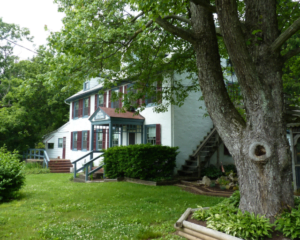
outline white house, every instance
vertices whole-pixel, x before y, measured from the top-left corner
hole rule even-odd
[[[115,108],[122,106],[122,101],[111,102],[111,91],[126,93],[129,88],[131,83],[125,83],[104,92],[104,94],[98,94],[102,89],[102,85],[98,83],[98,79],[93,79],[84,83],[83,89],[79,92],[64,101],[70,105],[70,121],[60,128],[47,135],[44,141],[49,158],[55,158],[68,159],[74,161],[92,151],[106,149],[113,146],[147,143],[154,144],[160,144],[168,146],[178,146],[180,152],[177,157],[176,162],[176,171],[179,170],[188,174],[196,171],[200,161],[204,161],[212,163],[221,162],[224,164],[234,163],[231,157],[224,155],[224,145],[220,142],[216,134],[210,134],[213,127],[213,123],[209,117],[204,117],[205,113],[205,106],[203,101],[198,101],[202,92],[191,92],[181,107],[170,105],[167,111],[162,113],[157,113],[153,111],[155,106],[150,99],[145,99],[146,108],[137,115],[132,112],[120,113],[115,113]],[[185,78],[185,75],[174,75],[175,79],[181,78],[185,84],[189,84],[189,80]],[[90,159],[86,158],[81,161],[81,164]],[[210,144],[216,147],[212,149]],[[204,140],[206,135],[210,136]],[[204,143],[200,144],[203,139]]]

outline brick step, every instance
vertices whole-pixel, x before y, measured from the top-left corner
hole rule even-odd
[[[70,167],[63,167],[57,166],[59,167],[49,167],[51,171],[52,170],[66,170],[70,171]]]
[[[70,164],[72,163],[68,160],[62,160],[58,161],[54,160],[50,160],[49,164],[50,163],[56,163],[60,164],[65,163],[70,163]]]
[[[68,163],[64,164],[52,164],[54,163],[50,164],[49,162],[48,166],[51,167],[61,167],[59,166],[64,167],[73,167],[73,165],[71,164],[66,164]]]

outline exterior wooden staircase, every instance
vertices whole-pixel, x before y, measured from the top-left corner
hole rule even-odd
[[[50,159],[50,160],[48,164],[49,168],[51,173],[70,173],[70,168],[73,167],[70,160],[62,159]]]
[[[189,155],[189,159],[185,160],[185,164],[183,165],[181,170],[178,170],[178,174],[181,176],[198,177],[200,177],[200,171],[205,165],[210,163],[209,162],[211,157],[215,152],[218,148],[221,142],[221,139],[218,134],[216,130],[216,128],[212,128],[210,132],[204,138],[193,152],[193,154]]]

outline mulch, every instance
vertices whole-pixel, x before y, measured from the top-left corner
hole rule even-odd
[[[278,231],[274,231],[272,235],[272,238],[266,238],[263,240],[286,240],[289,238],[284,237],[282,233]],[[190,214],[186,221],[192,222],[192,223],[200,225],[205,227],[207,226],[205,221],[199,221],[191,218],[192,216],[192,214]],[[293,239],[295,240],[299,240],[299,238],[295,238],[297,239]]]

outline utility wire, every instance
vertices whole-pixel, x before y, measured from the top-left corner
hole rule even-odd
[[[19,44],[17,44],[17,43],[10,40],[6,39],[6,41],[10,42],[18,46],[27,50],[36,54],[40,54],[38,52],[34,51],[23,46]]]

